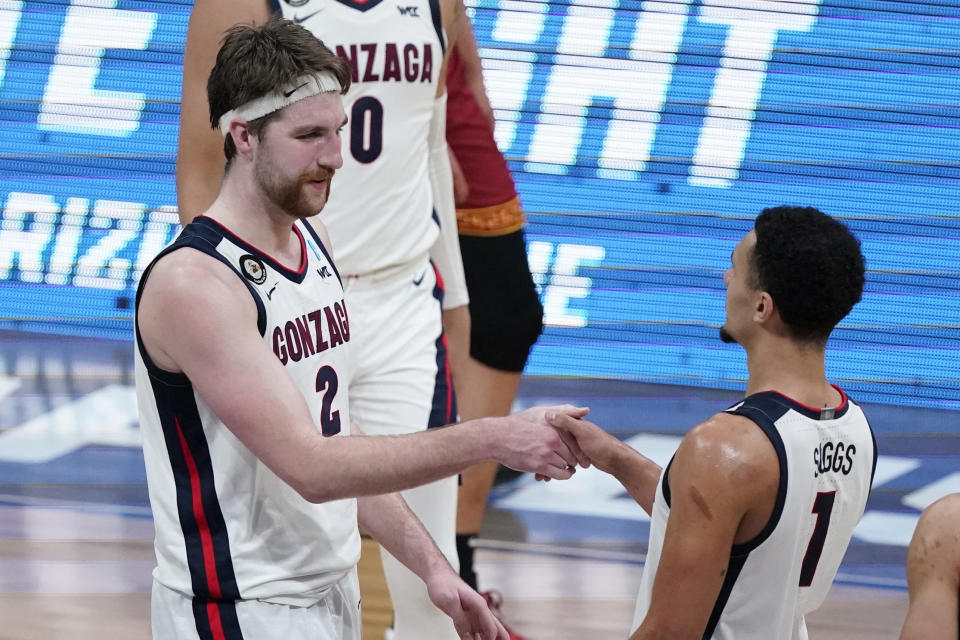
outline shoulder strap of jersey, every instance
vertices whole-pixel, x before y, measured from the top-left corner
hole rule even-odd
[[[305,220],[301,220],[302,225],[308,232],[327,261],[333,269],[342,287],[343,284],[341,276],[330,254],[314,228]]]
[[[196,249],[218,260],[229,267],[244,284],[252,296],[257,307],[257,322],[259,333],[263,336],[266,330],[266,310],[262,300],[254,288],[230,261],[215,249],[222,239],[222,235],[214,225],[203,224],[202,218],[190,223],[183,229],[174,242],[160,252],[150,263],[142,274],[136,293],[134,325],[138,348],[149,373],[171,384],[183,384],[187,379],[184,374],[168,372],[156,366],[145,350],[140,334],[136,313],[138,309],[144,286],[152,269],[161,258],[172,252],[185,247]]]
[[[784,442],[776,426],[776,421],[790,410],[789,406],[781,401],[779,395],[773,392],[762,392],[745,398],[742,402],[726,410],[726,413],[743,416],[755,423],[768,438],[775,450],[779,464],[779,482],[775,504],[770,518],[762,530],[752,540],[733,546],[732,555],[746,554],[760,545],[772,534],[780,519],[785,503],[789,470]]]

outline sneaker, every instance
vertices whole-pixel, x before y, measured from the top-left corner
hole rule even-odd
[[[509,640],[529,640],[528,638],[517,633],[510,628],[504,619],[501,611],[501,607],[503,600],[502,594],[496,590],[488,590],[480,593],[485,599],[491,611],[504,627],[507,631]]]

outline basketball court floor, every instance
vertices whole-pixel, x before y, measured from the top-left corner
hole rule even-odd
[[[126,342],[0,333],[0,640],[59,639],[149,639],[149,592],[153,564],[152,529],[137,423],[132,370],[132,346]],[[613,480],[594,470],[582,470],[569,482],[535,483],[530,476],[504,477],[493,492],[476,559],[482,588],[497,588],[504,594],[506,616],[517,631],[535,639],[621,639],[627,637],[649,532],[646,515]],[[896,638],[906,610],[905,551],[921,509],[939,497],[960,489],[960,413],[882,405],[864,405],[878,438],[880,454],[874,489],[827,604],[809,618],[810,637],[831,640]],[[591,419],[659,462],[667,460],[687,428],[736,400],[733,392],[591,380],[528,378],[523,381],[518,406],[566,401],[591,406]]]

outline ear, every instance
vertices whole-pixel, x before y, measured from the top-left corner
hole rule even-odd
[[[251,135],[245,120],[239,119],[235,119],[230,124],[230,129],[228,135],[231,135],[238,154],[246,157],[250,156],[255,145],[255,136]]]
[[[775,311],[774,303],[769,293],[765,291],[761,291],[757,293],[754,311],[753,320],[759,324],[763,324],[770,320],[773,316]]]

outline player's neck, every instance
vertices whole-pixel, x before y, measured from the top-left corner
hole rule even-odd
[[[747,396],[764,391],[774,390],[800,403],[813,407],[835,406],[840,403],[840,395],[828,382],[825,375],[824,349],[811,346],[800,346],[788,339],[778,338],[767,340],[762,344],[747,350],[749,379],[746,391]]]
[[[299,241],[295,242],[292,230],[293,217],[281,210],[263,196],[253,185],[253,181],[239,176],[234,176],[232,172],[226,176],[218,197],[206,214],[221,223],[234,234],[255,247],[278,260],[286,266],[299,264],[301,258]]]

